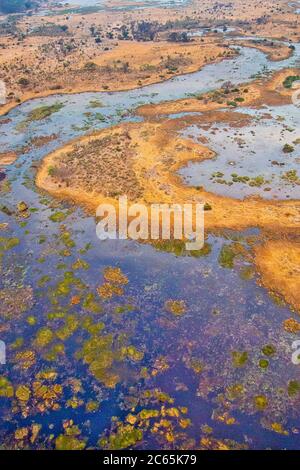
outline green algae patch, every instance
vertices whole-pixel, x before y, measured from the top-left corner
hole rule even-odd
[[[28,324],[28,325],[33,326],[35,325],[37,320],[36,319],[33,315],[28,315],[30,316],[26,318],[26,320]]]
[[[61,434],[63,435],[58,436],[55,442],[55,446],[56,450],[69,451],[76,451],[85,449],[86,445],[85,441],[73,435]]]
[[[43,276],[39,279],[37,283],[38,287],[44,287],[51,279],[52,278],[48,275],[45,275]]]
[[[228,245],[223,245],[220,252],[219,256],[218,261],[221,267],[229,269],[233,269],[234,265],[234,260],[236,256],[236,253],[232,246]]]
[[[51,116],[53,114],[58,112],[64,107],[63,103],[56,103],[52,105],[48,105],[40,106],[36,108],[29,112],[27,117],[26,122],[39,121]]]
[[[60,239],[64,245],[68,248],[74,248],[76,245],[74,241],[72,240],[70,232],[66,231],[64,232],[62,232],[60,236]]]
[[[291,397],[298,395],[300,391],[300,382],[296,380],[292,380],[288,382],[288,395]]]
[[[265,369],[269,367],[269,361],[266,359],[260,359],[259,362],[259,367],[263,369]]]
[[[28,402],[30,398],[31,394],[31,392],[30,388],[24,385],[20,385],[16,388],[16,392],[15,394],[19,401],[24,402]]]
[[[138,351],[133,345],[129,346],[124,348],[122,348],[122,354],[129,359],[135,362],[138,362],[142,360],[144,356],[144,353],[140,351]]]
[[[0,252],[3,251],[8,251],[14,248],[20,244],[20,240],[16,237],[8,238],[4,237],[0,237]]]
[[[238,399],[242,397],[245,393],[245,387],[242,385],[244,384],[236,383],[238,384],[234,384],[227,387],[226,392],[226,396],[229,400],[233,401]]]
[[[245,351],[241,352],[237,351],[233,351],[232,354],[232,358],[233,366],[237,368],[239,368],[245,366],[248,360],[248,353]]]
[[[289,144],[285,144],[282,149],[283,152],[286,153],[291,153],[295,151],[293,150],[295,150],[293,146]]]
[[[263,410],[268,406],[268,402],[267,398],[263,395],[259,395],[254,397],[254,401],[255,407],[259,410]]]
[[[144,409],[139,412],[138,416],[140,420],[147,420],[151,418],[154,418],[159,417],[160,413],[158,410],[152,409]]]
[[[35,347],[40,348],[38,349],[43,348],[49,344],[50,343],[51,343],[54,338],[54,334],[51,329],[47,328],[49,327],[44,327],[39,330],[38,331],[34,340],[34,343]]]
[[[174,315],[179,317],[185,314],[186,312],[186,305],[184,301],[182,300],[168,300],[167,302],[166,300],[164,307],[166,311]]]
[[[131,312],[136,308],[133,305],[127,304],[125,305],[118,306],[114,308],[114,313],[118,315],[120,315],[124,313]]]
[[[89,366],[89,370],[95,378],[109,388],[114,388],[116,384],[121,380],[118,374],[113,372],[112,368],[115,360],[119,357],[120,353],[118,350],[114,350],[113,345],[113,335],[104,335],[102,336],[92,336],[91,338],[84,342],[82,349],[76,353],[77,359],[82,359]]]
[[[199,250],[186,250],[186,242],[181,240],[161,240],[153,242],[154,248],[158,251],[169,253],[179,257],[184,256],[189,256],[197,258],[208,256],[211,252],[211,246],[209,243],[205,242],[203,247]]]
[[[263,345],[262,352],[263,354],[267,356],[272,356],[276,353],[276,349],[273,345],[269,344],[264,346]]]
[[[94,99],[95,100],[90,100],[89,105],[90,108],[99,108],[104,106],[102,102],[100,100]]]
[[[84,319],[82,323],[82,328],[84,329],[92,335],[97,335],[105,328],[105,324],[102,322],[94,323],[92,318],[88,317]]]
[[[17,337],[13,343],[11,344],[11,348],[14,349],[20,349],[24,344],[24,338],[22,337]]]
[[[297,170],[293,169],[292,170],[286,171],[281,177],[283,180],[290,184],[295,184],[300,185],[300,178],[298,175],[298,174]]]
[[[12,398],[14,395],[14,390],[13,386],[9,380],[5,377],[4,376],[0,376],[0,397]]]
[[[79,259],[74,263],[72,265],[72,269],[75,270],[83,269],[84,270],[88,270],[89,268],[89,262],[88,264],[85,260]]]
[[[99,410],[100,405],[97,401],[91,400],[86,403],[86,412],[89,413],[93,413]]]
[[[50,362],[53,362],[57,360],[59,356],[63,355],[65,352],[65,347],[63,343],[56,343],[51,347],[49,351],[48,351],[43,355],[44,359]]]
[[[188,367],[192,369],[196,374],[199,374],[203,372],[204,368],[203,362],[196,358],[191,358],[188,362]]]
[[[79,289],[84,289],[85,287],[84,283],[77,277],[76,277],[72,271],[68,271],[64,273],[64,279],[57,284],[55,289],[53,293],[54,296],[65,296],[69,295],[73,286],[78,288]]]
[[[63,222],[66,218],[67,216],[68,215],[61,211],[58,211],[56,212],[50,216],[49,215],[49,220],[51,220],[53,222]]]
[[[255,271],[253,267],[251,266],[246,266],[242,268],[239,275],[240,275],[240,278],[245,281],[251,280],[253,279],[255,275]]]
[[[65,325],[58,330],[56,331],[56,335],[61,341],[65,341],[66,340],[74,334],[77,329],[79,325],[79,322],[75,315],[68,315],[65,320]]]
[[[103,449],[113,450],[117,450],[126,449],[133,446],[143,439],[143,434],[142,430],[138,429],[133,426],[129,424],[125,425],[119,422],[116,432],[111,433],[111,435],[107,438],[101,438],[99,441],[99,446]]]
[[[97,314],[101,313],[103,311],[102,307],[95,299],[95,295],[92,293],[88,293],[84,299],[82,305],[83,308],[88,311],[92,313]]]

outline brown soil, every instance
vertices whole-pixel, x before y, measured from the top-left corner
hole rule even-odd
[[[256,254],[255,261],[258,270],[261,274],[261,280],[263,285],[272,291],[280,293],[290,305],[300,312],[300,241],[296,242],[290,242],[285,239],[280,241],[271,241],[256,248],[255,253]]]
[[[4,153],[0,153],[0,167],[3,166],[9,165],[13,163],[17,158],[17,156],[18,156],[16,152],[8,152]]]

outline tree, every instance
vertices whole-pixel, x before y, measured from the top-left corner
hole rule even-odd
[[[13,13],[24,11],[28,9],[34,8],[37,4],[37,2],[33,0],[0,0],[0,11],[1,11],[8,14]]]

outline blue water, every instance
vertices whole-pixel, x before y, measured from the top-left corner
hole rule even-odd
[[[300,184],[289,182],[285,179],[286,173],[292,170],[296,170],[300,177],[300,168],[299,149],[295,143],[300,135],[300,109],[292,104],[285,106],[271,108],[265,107],[261,110],[246,110],[246,114],[250,114],[253,118],[253,123],[244,127],[236,127],[225,124],[213,124],[209,130],[203,129],[195,125],[185,129],[182,135],[196,140],[201,136],[207,139],[207,144],[216,154],[215,158],[201,163],[191,163],[179,172],[190,185],[197,186],[205,186],[206,190],[219,194],[240,199],[255,194],[268,199],[300,199]],[[249,177],[251,183],[251,178],[262,177],[264,181],[259,187],[251,186],[247,183],[236,182],[232,185],[232,174]],[[291,145],[295,150],[288,154],[282,150],[286,144]],[[221,173],[220,177],[214,176],[216,172]]]

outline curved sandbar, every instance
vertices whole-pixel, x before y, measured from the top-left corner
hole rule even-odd
[[[119,195],[128,193],[131,201],[147,203],[182,203],[200,201],[209,203],[213,208],[206,212],[206,230],[219,229],[244,229],[250,227],[286,232],[300,227],[300,200],[280,201],[264,200],[258,197],[247,198],[241,201],[216,195],[208,192],[184,185],[180,177],[176,174],[177,170],[192,160],[201,161],[214,156],[213,152],[203,145],[186,140],[178,136],[177,132],[188,124],[199,122],[204,117],[190,116],[184,120],[168,120],[161,122],[130,123],[103,130],[94,134],[74,141],[47,156],[43,161],[38,171],[36,179],[37,186],[46,190],[56,197],[70,199],[93,210],[102,202],[117,204]],[[233,117],[225,112],[214,112],[207,115],[213,122],[217,119],[223,122]],[[248,115],[234,113],[237,125],[241,125],[241,120],[249,119]]]

